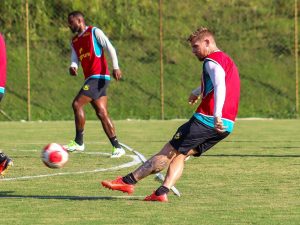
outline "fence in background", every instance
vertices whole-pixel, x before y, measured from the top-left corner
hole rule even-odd
[[[119,53],[119,60],[123,69],[125,83],[121,85],[113,84],[111,88],[113,102],[120,96],[119,109],[111,109],[114,118],[174,118],[189,116],[189,111],[174,110],[184,106],[187,96],[172,98],[176,92],[188,94],[190,89],[195,83],[195,75],[202,69],[189,53],[189,46],[183,41],[198,25],[213,27],[221,47],[233,57],[239,66],[243,87],[240,115],[245,116],[278,117],[295,117],[299,116],[298,31],[298,12],[299,8],[297,0],[281,1],[269,1],[221,0],[217,3],[207,0],[197,1],[187,0],[184,4],[177,1],[123,0],[108,1],[96,0],[85,1],[57,0],[50,1],[38,0],[1,0],[0,15],[1,28],[7,41],[9,67],[8,72],[7,95],[1,107],[6,116],[2,120],[9,118],[16,120],[23,119],[31,120],[64,119],[72,119],[72,112],[67,117],[65,112],[70,112],[70,104],[82,82],[65,76],[69,62],[69,43],[71,35],[67,25],[66,16],[71,10],[78,9],[85,13],[88,23],[100,26],[110,38]],[[123,105],[127,98],[133,100],[132,107]],[[47,92],[51,97],[53,92],[57,92],[55,99],[47,99]],[[276,105],[276,101],[282,101],[282,106]],[[180,76],[187,76],[184,80],[178,80]],[[262,104],[252,102],[253,97]],[[52,80],[54,76],[58,80],[55,84]],[[125,94],[119,89],[123,85]],[[68,90],[73,93],[66,93],[61,89]],[[148,106],[150,112],[142,110]],[[254,92],[251,86],[257,86]],[[266,92],[257,91],[265,88]],[[194,73],[189,76],[184,73]]]

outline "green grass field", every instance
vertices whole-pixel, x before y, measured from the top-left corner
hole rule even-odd
[[[228,224],[256,224],[260,225],[275,224],[300,224],[300,120],[261,120],[253,121],[239,120],[232,135],[199,158],[193,158],[187,161],[183,176],[176,185],[183,197],[179,197],[169,194],[169,203],[142,202],[143,197],[151,193],[159,184],[151,177],[144,179],[137,185],[134,195],[130,196],[122,193],[110,191],[101,187],[99,181],[106,179],[113,179],[118,175],[125,175],[137,166],[115,170],[110,169],[134,160],[129,156],[113,160],[103,153],[110,153],[111,147],[98,121],[88,121],[86,125],[85,140],[87,148],[85,153],[71,154],[68,162],[64,168],[57,170],[47,169],[40,160],[40,150],[49,142],[65,143],[73,138],[73,122],[1,122],[0,148],[14,159],[15,166],[10,170],[5,179],[0,180],[1,215],[0,224],[67,224],[71,225],[80,224],[174,224],[209,224],[213,225]],[[157,152],[185,120],[159,121],[115,121],[119,139],[148,157]],[[48,177],[35,177],[46,174]]]

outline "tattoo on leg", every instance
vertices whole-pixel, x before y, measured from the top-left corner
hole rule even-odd
[[[157,156],[154,156],[148,160],[135,171],[134,172],[134,176],[139,180],[151,174],[159,172],[168,166],[170,160],[165,156],[159,155],[155,155]]]
[[[155,173],[159,172],[166,168],[169,164],[169,162],[168,158],[164,158],[160,157],[161,158],[157,160],[155,164],[156,164],[154,168],[153,169],[152,174]]]

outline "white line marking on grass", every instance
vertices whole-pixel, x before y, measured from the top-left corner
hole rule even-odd
[[[20,142],[16,142],[12,144],[17,145],[39,145],[41,146],[41,150],[45,145],[45,142],[26,142],[28,143]],[[85,144],[105,144],[108,142],[102,141],[87,141],[89,142],[85,142]],[[59,144],[61,143],[56,142]]]
[[[30,176],[26,176],[10,178],[6,178],[0,179],[0,181],[7,181],[18,180],[31,179],[49,177],[55,176],[70,175],[79,174],[92,173],[109,171],[113,171],[116,170],[130,167],[136,165],[140,163],[140,161],[138,157],[134,155],[124,155],[133,159],[131,162],[125,163],[114,167],[106,168],[99,168],[94,170],[86,171],[69,172],[65,172],[50,174],[38,175]],[[109,153],[93,152],[95,153],[93,153],[91,152],[86,154],[93,154],[110,155]]]

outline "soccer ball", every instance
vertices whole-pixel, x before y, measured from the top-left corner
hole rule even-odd
[[[47,167],[52,168],[62,168],[68,160],[68,152],[60,145],[56,143],[51,143],[49,144],[43,148],[41,156],[41,158],[43,162]]]

